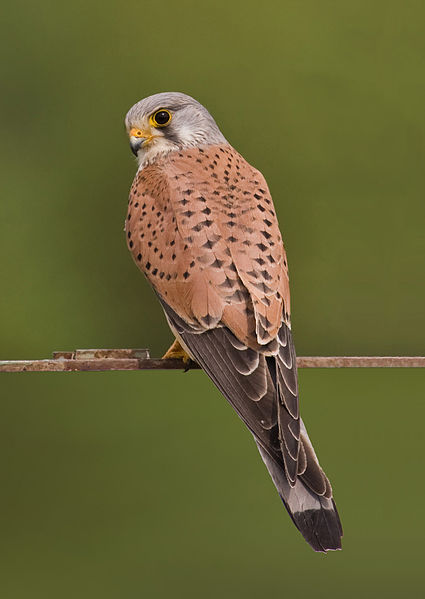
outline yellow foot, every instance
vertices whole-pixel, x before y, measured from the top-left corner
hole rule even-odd
[[[162,357],[162,359],[169,359],[171,358],[176,359],[180,359],[187,365],[189,365],[191,358],[183,348],[176,338],[171,347],[167,351]]]

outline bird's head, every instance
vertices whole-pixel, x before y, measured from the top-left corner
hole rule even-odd
[[[206,145],[227,143],[210,113],[198,102],[190,96],[177,92],[164,92],[147,97],[135,104],[128,112],[125,119],[125,124],[130,140],[131,148],[141,166],[150,163],[160,155],[175,150]]]

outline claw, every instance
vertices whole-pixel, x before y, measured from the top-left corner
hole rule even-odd
[[[176,338],[171,347],[167,351],[162,357],[162,359],[181,359],[186,366],[185,371],[189,370],[190,366],[191,359],[187,352],[183,349],[181,345]]]

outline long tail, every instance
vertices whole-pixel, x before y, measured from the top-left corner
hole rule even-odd
[[[232,406],[254,436],[262,456],[282,500],[295,524],[309,544],[318,552],[341,548],[342,527],[332,497],[332,490],[329,481],[320,466],[298,411],[298,390],[295,351],[290,330],[284,322],[275,341],[278,345],[278,355],[266,356],[245,346],[225,327],[218,327],[199,333],[181,319],[165,302],[161,300],[171,327],[188,351],[210,377]]]
[[[320,496],[311,490],[308,485],[308,480],[303,475],[298,476],[294,486],[290,486],[287,479],[283,463],[270,455],[254,437],[259,451],[281,498],[292,520],[305,539],[315,551],[322,552],[341,549],[342,526],[332,495],[329,499],[324,495]],[[324,475],[321,469],[304,425],[301,420],[301,440],[308,456],[307,460],[316,462],[310,465],[310,470],[317,469]]]

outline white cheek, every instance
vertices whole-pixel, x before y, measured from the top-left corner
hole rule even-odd
[[[181,141],[182,146],[188,145],[189,147],[195,140],[196,136],[194,133],[193,129],[188,125],[183,124],[181,125],[180,125],[178,133],[180,142]]]
[[[137,158],[139,164],[139,168],[142,168],[148,164],[153,162],[159,155],[162,155],[176,149],[176,145],[172,142],[164,137],[158,137],[146,146],[140,149],[138,153]]]

